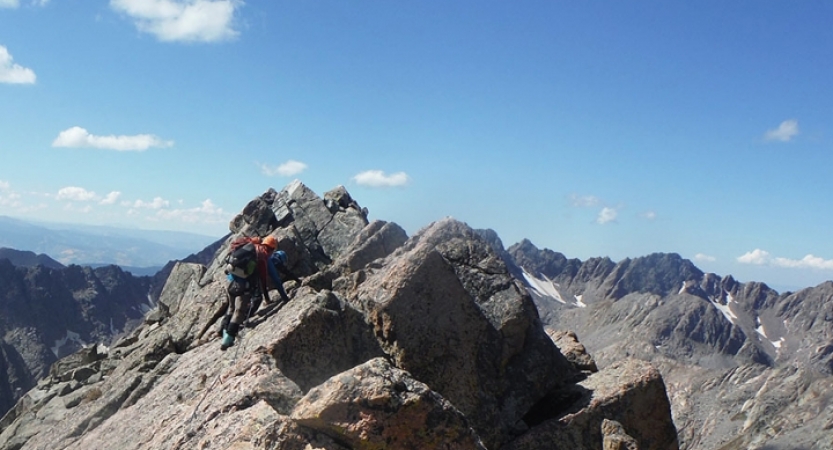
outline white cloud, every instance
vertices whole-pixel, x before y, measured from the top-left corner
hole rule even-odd
[[[227,221],[230,219],[223,210],[215,205],[209,198],[203,201],[199,207],[168,210],[164,209],[157,212],[155,216],[159,219],[170,220],[177,220],[188,223],[218,223]]]
[[[647,211],[642,214],[641,213],[641,217],[647,220],[655,220],[657,216],[656,212],[652,211]]]
[[[115,204],[118,199],[121,195],[121,192],[117,191],[112,191],[104,198],[100,201],[101,206],[102,205],[108,205]]]
[[[92,191],[89,191],[83,188],[74,186],[68,186],[70,187],[65,187],[59,190],[56,197],[57,200],[84,201],[90,201],[96,199],[97,197],[96,193]]]
[[[134,208],[155,209],[167,208],[171,202],[160,197],[155,197],[152,201],[148,202],[141,200],[137,200],[130,205]]]
[[[161,41],[212,42],[227,40],[233,38],[239,34],[232,26],[235,10],[243,5],[243,1],[235,0],[110,0],[110,7],[131,17],[139,30],[153,35]]]
[[[23,67],[13,62],[13,58],[5,46],[0,45],[0,83],[17,84],[34,84],[36,81],[36,75],[31,69]]]
[[[793,259],[781,257],[774,257],[764,250],[757,249],[737,258],[739,262],[758,265],[769,265],[774,267],[787,268],[810,269],[833,270],[833,260],[829,260],[810,254],[808,254],[801,259]]]
[[[288,160],[288,161],[276,167],[265,164],[261,165],[262,172],[268,176],[280,175],[281,176],[293,176],[301,173],[308,167],[305,163],[294,160]]]
[[[577,207],[591,207],[599,205],[601,202],[599,198],[591,195],[581,196],[577,194],[571,194],[569,198],[572,206]]]
[[[791,119],[782,122],[778,128],[766,131],[764,138],[768,141],[778,141],[785,142],[789,141],[794,137],[799,134],[798,123],[796,119]]]
[[[596,222],[603,225],[615,221],[618,215],[618,211],[614,208],[608,207],[604,207],[599,213]]]
[[[88,213],[92,211],[92,206],[88,204],[80,207],[76,206],[73,203],[69,203],[64,206],[64,211],[75,213]]]
[[[705,262],[715,262],[716,258],[712,256],[701,253],[697,253],[694,258],[696,261]]]
[[[10,183],[2,180],[0,180],[0,206],[21,207],[20,199],[20,195],[12,190]]]
[[[833,260],[826,260],[820,257],[815,256],[810,253],[799,260],[797,260],[779,257],[775,258],[770,263],[775,266],[789,268],[805,268],[829,270],[833,270]]]
[[[409,180],[408,175],[404,172],[400,172],[389,175],[386,175],[383,171],[377,170],[369,170],[358,174],[352,178],[357,184],[372,187],[390,187],[401,186],[407,184]]]
[[[746,264],[763,265],[768,263],[771,259],[770,254],[766,251],[759,249],[755,249],[755,250],[748,252],[741,256],[737,258],[738,262]]]
[[[0,8],[11,8],[13,9],[19,7],[21,1],[17,0],[0,0]],[[35,6],[46,6],[49,2],[49,0],[31,0],[31,4]]]
[[[123,135],[117,136],[113,135],[105,136],[98,136],[90,134],[86,129],[75,126],[61,132],[51,145],[54,147],[85,148],[92,148],[107,149],[119,151],[143,151],[151,147],[170,147],[174,145],[173,141],[164,141],[153,135],[145,134],[127,136]]]

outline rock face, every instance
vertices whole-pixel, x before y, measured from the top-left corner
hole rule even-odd
[[[159,307],[147,315],[144,324],[113,346],[107,355],[83,354],[56,368],[37,388],[30,390],[0,422],[0,450],[118,448],[215,449],[452,449],[551,448],[555,434],[572,440],[574,449],[597,449],[612,438],[601,430],[604,419],[616,421],[642,449],[677,449],[676,433],[660,373],[646,363],[629,362],[592,372],[575,339],[570,352],[579,359],[567,359],[544,330],[531,296],[482,234],[451,218],[431,224],[409,239],[397,224],[367,220],[367,214],[341,186],[319,197],[298,181],[278,192],[271,189],[248,204],[230,225],[232,233],[209,264],[178,263],[160,295]],[[221,352],[216,335],[216,314],[226,300],[224,275],[220,264],[230,241],[241,234],[277,237],[301,283],[286,282],[291,302],[266,304],[253,316],[233,347]]]
[[[739,283],[730,276],[722,277],[702,272],[677,254],[656,254],[615,263],[607,259],[575,260],[549,250],[538,250],[529,240],[511,246],[503,255],[532,295],[548,328],[575,331],[602,370],[628,357],[648,361],[661,370],[667,384],[675,421],[679,429],[682,449],[789,448],[832,449],[833,410],[824,407],[830,396],[815,396],[833,383],[833,301],[833,281],[793,293],[780,294],[761,283]],[[627,435],[634,436],[623,421]]]
[[[149,278],[136,278],[115,266],[92,269],[87,267],[71,266],[64,268],[51,268],[40,265],[33,267],[15,267],[6,259],[0,259],[0,364],[0,397],[0,413],[5,414],[26,391],[32,388],[36,382],[47,374],[51,365],[59,359],[76,351],[86,344],[101,342],[108,343],[115,337],[133,328],[150,307],[147,297]]]

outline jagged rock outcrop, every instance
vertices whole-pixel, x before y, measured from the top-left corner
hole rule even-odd
[[[148,278],[135,278],[114,265],[92,269],[88,267],[72,266],[64,268],[51,268],[40,265],[33,267],[15,267],[6,259],[0,259],[0,364],[0,414],[5,414],[26,391],[47,374],[51,365],[60,358],[76,351],[84,345],[99,342],[109,343],[113,338],[132,329],[150,307],[147,300]]]
[[[290,417],[298,424],[331,435],[355,448],[369,448],[460,449],[486,449],[468,423],[466,417],[451,404],[423,383],[416,380],[407,372],[393,366],[382,358],[376,358],[331,378],[319,386],[310,390],[296,405]]]
[[[508,450],[530,450],[542,448],[542,442],[553,448],[601,448],[604,438],[602,427],[604,420],[615,419],[638,444],[641,450],[669,450],[677,448],[677,434],[673,424],[666,418],[670,411],[670,405],[666,396],[664,383],[660,374],[656,369],[642,361],[629,359],[617,362],[577,384],[551,393],[554,405],[565,405],[564,399],[572,400],[563,412],[550,419],[540,417],[542,412],[534,411],[535,416],[529,420],[534,424],[531,430],[504,448]]]
[[[171,260],[151,278],[151,286],[149,295],[153,303],[158,301],[164,287],[175,266],[179,263],[192,263],[207,266],[212,262],[216,253],[228,239],[227,235],[196,253],[191,254],[184,258],[179,260]]]
[[[825,449],[833,447],[828,435],[833,423],[823,404],[831,397],[819,393],[832,383],[833,281],[792,293],[779,294],[761,282],[740,283],[732,277],[700,272],[692,263],[674,254],[656,254],[614,263],[606,259],[570,260],[551,250],[539,250],[527,240],[510,247],[506,254],[537,303],[545,323],[554,330],[570,329],[578,333],[602,370],[628,356],[651,362],[662,371],[670,396],[675,422],[679,428],[682,449],[788,448]]]
[[[232,233],[208,265],[177,263],[160,297],[159,306],[130,334],[112,346],[105,358],[82,358],[56,369],[54,376],[26,394],[0,423],[0,450],[119,448],[304,450],[309,449],[441,448],[456,449],[547,448],[553,427],[582,438],[570,449],[600,448],[605,438],[600,428],[604,419],[616,420],[644,448],[676,449],[676,436],[660,374],[647,364],[628,363],[589,374],[565,357],[544,330],[531,297],[486,239],[463,223],[449,218],[433,223],[410,238],[395,224],[367,220],[367,214],[341,186],[325,194],[323,200],[297,180],[279,192],[271,190],[254,200],[230,223]],[[234,347],[222,352],[216,339],[216,320],[226,298],[221,262],[231,240],[240,235],[275,235],[303,283],[288,282],[291,302],[265,304],[249,322]]]

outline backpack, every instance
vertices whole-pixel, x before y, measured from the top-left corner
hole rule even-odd
[[[236,240],[231,243],[230,250],[225,260],[226,264],[225,268],[226,272],[236,277],[245,279],[252,275],[255,271],[257,266],[257,251],[255,245],[256,239],[243,237]]]

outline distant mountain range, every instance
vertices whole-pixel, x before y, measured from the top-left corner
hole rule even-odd
[[[25,221],[0,215],[0,247],[46,255],[52,259],[66,266],[72,264],[95,267],[115,264],[136,275],[153,275],[169,261],[184,258],[188,255],[199,252],[222,236],[208,236],[184,232],[146,230],[100,226]]]
[[[8,248],[4,248],[0,247],[0,259],[8,259],[12,265],[20,267],[35,267],[39,265],[49,268],[56,269],[64,268],[65,266],[59,262],[44,254],[39,254],[29,251],[24,251]]]
[[[494,380],[471,399],[461,394],[483,376],[525,376],[541,367],[539,359],[510,358],[501,353],[539,343],[541,327],[575,368],[583,371],[591,388],[555,389],[508,421],[503,430],[480,423],[477,431],[495,442],[513,440],[494,449],[565,448],[602,448],[598,424],[584,426],[575,414],[582,396],[605,392],[597,380],[616,379],[617,402],[632,397],[633,416],[622,413],[628,408],[586,399],[590,408],[601,405],[625,419],[624,429],[643,435],[643,449],[675,449],[644,436],[657,422],[646,414],[670,408],[680,450],[830,450],[833,444],[833,281],[781,294],[765,284],[705,272],[676,253],[657,253],[616,262],[604,256],[581,261],[524,240],[506,248],[494,230],[469,230],[465,224],[445,219],[408,238],[396,223],[366,222],[366,213],[341,189],[326,193],[322,200],[302,185],[292,184],[279,193],[271,190],[248,205],[230,224],[235,234],[277,235],[303,283],[292,288],[292,301],[281,308],[266,309],[245,333],[245,350],[269,348],[265,373],[280,367],[267,381],[251,381],[256,396],[280,400],[281,418],[295,416],[282,402],[301,394],[281,390],[297,381],[304,391],[367,358],[414,343],[410,351],[391,359],[429,380],[477,364],[499,361],[501,369],[475,370],[470,382],[457,384],[458,376],[436,383],[476,418],[488,410],[475,402],[498,391]],[[198,411],[248,411],[258,422],[263,416],[246,400],[209,397],[204,408],[183,407],[169,392],[198,392],[227,368],[213,360],[218,351],[207,334],[216,319],[216,306],[225,300],[221,256],[230,239],[227,235],[177,255],[152,277],[127,277],[117,268],[30,268],[65,262],[38,246],[19,247],[27,251],[0,250],[0,370],[11,382],[0,386],[0,416],[17,399],[17,406],[0,420],[0,450],[66,447],[51,424],[73,419],[73,439],[84,439],[89,448],[136,448],[111,431],[147,417],[167,416],[164,432],[150,432],[143,439],[160,439],[158,449],[196,437],[185,432]],[[37,237],[49,243],[80,235],[70,255],[93,255],[137,240],[150,248],[167,247],[144,233],[97,227],[93,230],[61,229],[55,238],[52,230],[35,226]],[[27,394],[53,361],[83,344],[121,337],[112,356],[96,353],[97,360],[70,367],[65,360]],[[0,218],[0,247],[13,235],[32,237],[30,225]],[[593,445],[553,444],[553,436],[570,432],[567,423],[596,440]],[[631,388],[652,378],[661,373],[663,386],[651,395]],[[457,332],[460,325],[481,313],[491,318],[474,332]],[[398,302],[397,308],[364,311],[381,300]],[[409,362],[408,358],[439,364],[442,370]],[[238,368],[238,378],[262,373]],[[463,356],[454,356],[459,348],[479,349]],[[640,382],[625,382],[627,373],[637,374]],[[662,409],[647,400],[668,399]],[[96,405],[87,393],[104,394]],[[568,373],[554,369],[542,379]],[[140,322],[138,314],[159,305]],[[368,324],[377,327],[369,334],[360,331]],[[240,356],[238,365],[258,360]],[[515,400],[495,403],[518,408]],[[359,447],[316,446],[330,449]]]

